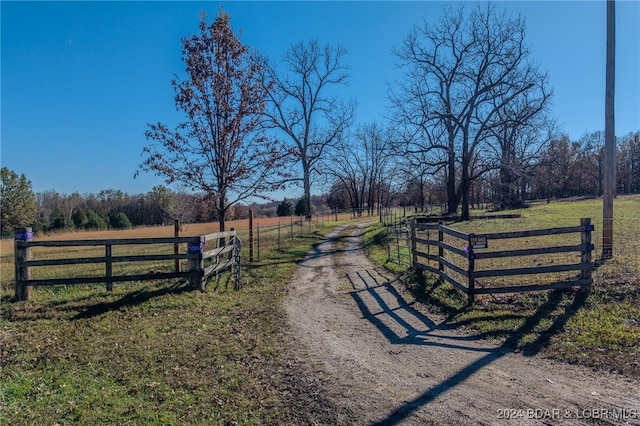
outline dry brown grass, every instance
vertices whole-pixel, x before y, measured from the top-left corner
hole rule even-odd
[[[174,225],[168,225],[166,226],[157,226],[137,227],[132,229],[120,230],[101,230],[79,231],[69,231],[38,235],[35,236],[35,240],[83,240],[106,239],[137,238],[168,237],[174,236]],[[203,223],[185,224],[181,225],[180,236],[195,236],[218,232],[220,225],[216,222]],[[14,244],[12,239],[3,239],[0,243],[0,253],[2,257],[13,255]],[[226,223],[227,230],[233,228],[239,231],[248,230],[249,226],[248,219],[230,221]],[[253,220],[266,225],[275,225],[284,218],[261,218]]]
[[[164,226],[138,227],[126,230],[76,231],[36,235],[34,240],[63,240],[86,240],[166,237],[174,237],[174,224]],[[40,267],[32,268],[32,278],[37,279],[88,277],[104,275],[104,264],[80,264],[52,267]],[[104,256],[104,247],[86,247],[79,246],[63,248],[34,247],[32,251],[33,259],[37,260],[48,259],[67,259]],[[11,292],[14,284],[14,243],[12,238],[0,241],[0,289],[4,292]],[[271,233],[275,235],[274,229],[280,226],[289,228],[289,224],[300,224],[300,217],[268,217],[266,218],[254,218],[254,229],[258,230],[258,235],[253,236],[262,238],[262,252],[276,245],[268,240]],[[115,264],[112,272],[116,275],[122,275],[155,271],[170,271],[173,267],[173,261],[159,261],[155,262],[147,262]],[[117,256],[147,254],[173,254],[173,244],[155,244],[143,246],[114,246],[112,255]],[[218,222],[181,224],[180,236],[186,237],[204,235],[219,231]],[[235,229],[243,242],[248,241],[249,219],[226,221],[226,230]],[[295,225],[295,236],[303,232],[309,232],[319,224],[335,220],[334,216],[322,216],[314,215],[311,228],[305,222],[302,227]],[[351,216],[347,213],[339,215],[338,220],[345,220]],[[186,244],[180,244],[180,252],[186,251]],[[186,268],[186,261],[182,261],[182,267]],[[257,253],[261,252],[256,243]],[[261,236],[259,228],[263,230]],[[266,232],[269,228],[273,232]],[[244,257],[249,253],[243,253]]]

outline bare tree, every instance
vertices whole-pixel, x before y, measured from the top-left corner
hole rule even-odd
[[[552,122],[548,121],[544,111],[547,107],[549,98],[542,88],[538,94],[538,98],[534,100],[530,98],[515,100],[512,105],[506,106],[496,113],[497,123],[489,129],[493,137],[488,140],[488,149],[493,152],[487,154],[490,158],[490,167],[499,169],[497,208],[504,209],[520,208],[524,205],[526,194],[523,188],[528,177],[532,175],[533,169],[541,157],[544,150],[555,136]]]
[[[350,200],[350,196],[345,186],[341,181],[335,180],[331,185],[328,191],[327,196],[327,205],[332,209],[338,209],[336,210],[346,209],[352,207]]]
[[[390,141],[391,135],[390,131],[376,122],[359,125],[354,134],[340,140],[333,148],[323,163],[323,169],[328,178],[334,182],[340,182],[348,193],[351,206],[361,212],[365,210],[370,214],[374,213],[376,207],[382,207],[384,203],[384,196],[388,194],[390,175],[389,171],[393,158]]]
[[[237,202],[277,188],[269,179],[284,154],[276,142],[266,137],[260,126],[266,105],[267,89],[261,80],[262,61],[244,45],[240,42],[230,27],[228,15],[221,10],[212,24],[208,25],[203,12],[199,25],[200,33],[183,39],[183,59],[186,65],[187,78],[173,80],[176,107],[184,112],[187,120],[179,124],[174,132],[162,123],[150,124],[145,136],[154,143],[144,149],[145,160],[140,167],[142,171],[150,171],[166,178],[167,183],[178,182],[185,188],[206,193],[215,203],[221,231],[225,231],[225,220],[228,209]]]
[[[442,155],[442,151],[435,149],[431,138],[432,134],[423,132],[420,126],[414,128],[413,123],[401,120],[394,123],[395,131],[392,146],[393,154],[397,159],[395,165],[400,181],[399,186],[405,189],[406,196],[414,206],[424,211],[427,203],[432,201],[432,195],[430,189],[430,184],[436,174],[446,168],[446,158]]]
[[[370,213],[374,213],[374,207],[383,208],[386,194],[388,199],[389,188],[394,177],[391,172],[391,168],[394,160],[392,138],[390,130],[375,122],[360,125],[356,133],[356,137],[363,149],[364,159],[360,159],[359,162],[364,164],[363,172],[365,171],[369,182],[366,201]]]
[[[620,137],[617,143],[617,193],[640,193],[640,132],[636,131]]]
[[[331,187],[333,192],[337,192],[338,186],[344,190],[343,194],[348,196],[349,205],[355,216],[356,212],[361,215],[365,204],[365,194],[368,183],[368,174],[364,168],[364,164],[360,161],[361,155],[361,146],[357,143],[350,139],[342,139],[337,142],[324,162],[325,178],[333,182]]]
[[[316,40],[292,44],[285,52],[280,62],[288,68],[280,72],[272,67],[268,69],[266,81],[273,86],[269,93],[270,107],[267,111],[269,125],[285,133],[289,143],[292,156],[302,169],[302,177],[293,180],[303,181],[305,214],[309,219],[311,212],[311,196],[312,174],[320,172],[316,168],[317,163],[322,159],[328,147],[335,143],[349,126],[353,119],[355,108],[354,103],[342,101],[333,89],[347,84],[349,76],[344,60],[346,53],[344,47],[328,45],[321,47]]]
[[[407,71],[403,84],[391,97],[401,118],[414,125],[420,138],[428,142],[428,150],[440,152],[447,175],[447,213],[455,213],[461,203],[463,219],[468,219],[471,182],[487,171],[477,167],[478,151],[492,137],[495,126],[502,124],[496,115],[515,103],[537,98],[528,94],[543,88],[546,79],[528,60],[530,52],[524,42],[525,28],[524,22],[520,17],[514,18],[497,12],[493,4],[479,5],[466,17],[463,8],[455,10],[445,8],[443,16],[435,26],[425,24],[412,30],[396,54]]]
[[[604,131],[594,131],[592,132],[585,132],[580,139],[580,143],[583,151],[583,164],[581,164],[581,171],[584,177],[586,184],[588,194],[602,197],[603,193],[604,153]]]

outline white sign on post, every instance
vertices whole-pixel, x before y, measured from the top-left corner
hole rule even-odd
[[[472,248],[475,249],[483,249],[488,247],[487,240],[488,239],[484,236],[471,236],[470,239],[470,243]]]

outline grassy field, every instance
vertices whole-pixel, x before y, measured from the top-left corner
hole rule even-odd
[[[297,385],[286,378],[296,373],[283,354],[284,313],[281,304],[284,288],[299,261],[322,235],[340,222],[325,221],[281,243],[281,250],[263,250],[260,262],[243,265],[244,286],[234,291],[231,276],[224,274],[208,283],[206,293],[190,291],[183,282],[142,282],[115,284],[113,292],[107,292],[102,285],[35,287],[31,301],[15,303],[9,301],[13,293],[13,252],[2,247],[2,318],[0,324],[0,424],[22,425],[43,424],[280,424],[305,423],[300,410],[294,410],[289,399]],[[51,239],[111,238],[172,235],[173,227],[125,231],[46,236]],[[216,232],[215,225],[188,225],[182,235]],[[237,223],[237,230],[245,236],[247,226]]]
[[[243,264],[244,285],[236,291],[228,274],[208,283],[206,293],[189,291],[183,282],[147,282],[116,284],[110,293],[101,285],[35,287],[31,302],[10,303],[13,292],[13,263],[12,242],[3,242],[0,260],[2,317],[0,321],[0,424],[305,424],[303,405],[313,403],[313,389],[296,388],[299,373],[286,357],[284,332],[285,316],[282,306],[285,286],[303,255],[338,222],[326,220],[281,239],[280,251],[272,243],[262,250],[259,262]],[[484,300],[474,308],[465,308],[466,296],[429,278],[400,271],[410,293],[460,331],[499,341],[528,355],[539,354],[640,378],[640,327],[639,228],[640,197],[619,197],[616,201],[616,257],[599,266],[594,273],[595,283],[589,295],[572,292],[543,293]],[[536,228],[576,224],[580,217],[593,217],[597,234],[602,230],[596,218],[601,215],[599,200],[534,205],[522,211],[521,219],[476,222],[456,225],[476,232]],[[366,242],[373,258],[390,268],[395,266],[386,261],[385,229],[376,223],[367,229]],[[139,236],[172,236],[173,227],[119,231],[108,238]],[[181,235],[197,235],[217,231],[215,225],[186,225]],[[106,234],[75,234],[66,238],[107,238]],[[236,227],[246,242],[246,225],[237,222]],[[266,227],[278,223],[259,220]],[[61,240],[63,235],[42,237]],[[303,401],[292,407],[292,400]]]
[[[277,248],[277,243],[284,245],[291,242],[292,238],[311,233],[315,227],[333,223],[337,219],[332,215],[315,216],[312,222],[305,222],[296,217],[276,218],[255,218],[254,223],[254,246],[255,250],[254,259],[259,260],[260,250],[267,254]],[[135,238],[174,237],[174,225],[169,226],[143,227],[126,230],[82,231],[37,235],[35,240],[85,240]],[[105,263],[38,267],[31,268],[32,278],[37,279],[89,277],[105,276]],[[52,259],[73,259],[83,257],[103,257],[105,250],[104,246],[75,246],[62,249],[58,247],[35,247],[31,249],[33,258],[37,260]],[[8,291],[14,284],[14,250],[13,239],[0,240],[0,283],[3,293]],[[174,267],[173,261],[151,261],[153,262],[113,263],[113,275],[121,275],[162,271],[171,272]],[[140,245],[119,245],[113,246],[112,256],[173,254],[173,244],[144,245],[144,252],[140,251]],[[180,236],[184,237],[204,235],[218,231],[219,227],[217,223],[187,224],[181,225]],[[235,229],[246,246],[249,239],[248,220],[227,221],[226,229]],[[41,287],[37,291],[65,292],[69,289],[64,286],[46,288]],[[348,220],[351,215],[345,213],[338,215],[337,220]],[[179,253],[186,253],[186,244],[181,244]],[[280,228],[280,238],[277,242],[276,228]],[[182,270],[186,269],[187,261],[182,260]]]
[[[447,325],[484,338],[495,339],[514,349],[529,355],[542,354],[549,357],[640,378],[640,196],[626,196],[615,199],[614,240],[614,258],[598,264],[593,274],[594,284],[589,294],[576,291],[530,293],[521,295],[485,296],[472,308],[466,308],[466,296],[448,284],[441,284],[430,275],[408,273],[387,260],[386,247],[383,243],[385,232],[381,226],[372,226],[367,234],[371,255],[380,263],[401,274],[413,297],[423,302],[435,313],[446,316]],[[453,228],[476,233],[548,228],[578,225],[581,217],[591,217],[595,227],[593,238],[595,245],[594,259],[601,254],[602,212],[602,200],[595,199],[534,204],[529,208],[520,210],[521,217],[516,219],[480,220],[454,224]],[[559,241],[560,245],[579,243],[579,235],[571,237],[571,241]],[[487,267],[510,267],[506,265],[487,265]]]

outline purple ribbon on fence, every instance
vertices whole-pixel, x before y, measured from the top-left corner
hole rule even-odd
[[[187,249],[187,253],[201,253],[203,250],[204,246],[206,246],[206,238],[207,237],[204,236],[200,237],[200,244],[198,245],[188,245]]]
[[[27,241],[32,240],[35,234],[35,233],[31,231],[27,232],[23,232],[15,233],[14,236],[14,240]]]

